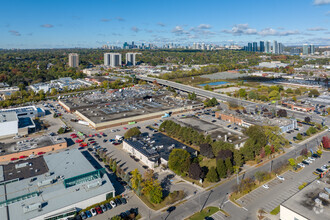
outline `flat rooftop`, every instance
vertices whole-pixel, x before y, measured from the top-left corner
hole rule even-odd
[[[326,192],[325,189],[326,188],[330,189],[330,184],[315,180],[312,183],[301,190],[293,196],[280,205],[286,207],[290,210],[295,212],[304,217],[308,219],[330,219],[330,202],[320,197],[320,193],[326,193],[329,197],[329,193]],[[315,200],[318,199],[321,201],[321,205],[318,205]]]
[[[4,181],[7,181],[15,179],[24,179],[34,177],[48,172],[49,170],[47,165],[43,157],[44,156],[37,156],[39,157],[29,159],[15,163],[11,163],[2,166],[3,170]]]
[[[171,153],[172,149],[185,149],[191,154],[195,153],[195,149],[191,148],[186,145],[171,138],[161,133],[155,133],[153,134],[145,135],[139,138],[125,139],[126,142],[143,154],[148,157],[156,158],[156,159],[160,157],[167,161],[168,161],[169,157],[170,152]]]
[[[44,160],[49,170],[46,174],[36,176],[32,178],[26,178],[22,180],[6,184],[6,195],[4,192],[4,186],[0,184],[0,203],[7,200],[23,197],[28,194],[36,192],[37,194],[29,198],[27,198],[11,203],[8,207],[0,206],[0,215],[2,220],[7,220],[7,210],[10,219],[31,219],[43,215],[48,215],[48,213],[58,210],[88,199],[114,191],[113,185],[107,175],[105,173],[101,178],[101,185],[97,187],[88,187],[88,184],[94,183],[98,179],[81,181],[70,187],[65,187],[64,182],[65,180],[79,178],[77,176],[91,172],[96,171],[94,167],[90,163],[82,154],[79,150],[74,149],[55,153],[52,153],[44,156]],[[37,203],[42,203],[42,210],[32,210],[28,212],[24,212],[23,207]],[[53,183],[46,185],[41,185],[42,181],[45,182],[45,180],[53,180]]]
[[[177,108],[194,105],[200,103],[196,101],[184,100],[177,98],[173,98],[171,93],[165,90],[154,91],[148,87],[138,88],[133,87],[126,89],[112,91],[105,93],[98,92],[82,97],[76,97],[60,100],[72,110],[76,110],[85,116],[90,120],[96,124],[115,120],[133,117],[163,111],[170,111]]]
[[[13,121],[17,121],[18,120],[17,115],[15,112],[0,112],[0,123]]]
[[[19,152],[28,150],[32,149],[36,149],[35,155],[36,154],[38,153],[38,148],[49,146],[62,143],[64,143],[67,141],[63,138],[58,136],[40,136],[42,137],[34,138],[29,138],[21,141],[8,143],[4,144],[5,143],[0,143],[0,149],[1,151],[0,156],[2,155]],[[31,156],[29,155],[24,155],[27,156]]]

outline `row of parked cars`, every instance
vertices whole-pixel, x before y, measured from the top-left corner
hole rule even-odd
[[[108,203],[103,204],[90,209],[91,210],[86,210],[85,212],[81,212],[79,216],[80,216],[81,219],[85,219],[90,218],[99,214],[101,214],[116,207],[117,206],[122,204],[126,204],[127,202],[125,198],[119,198],[112,200]],[[78,219],[80,218],[77,215]]]

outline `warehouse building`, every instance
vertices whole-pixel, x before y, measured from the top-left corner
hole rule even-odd
[[[297,220],[297,219],[301,220],[326,219],[330,219],[330,201],[329,197],[330,193],[330,184],[326,183],[322,181],[315,180],[307,186],[291,197],[280,205],[280,219],[283,220]]]
[[[76,212],[89,206],[103,201],[114,196],[115,192],[114,188],[104,169],[96,170],[82,154],[79,150],[75,149],[46,155],[16,163],[0,166],[0,212],[1,220],[18,219],[43,220],[58,219],[66,219],[73,216]]]
[[[32,138],[16,142],[6,144],[2,143],[0,145],[0,163],[6,163],[4,162],[14,161],[30,157],[31,158],[35,156],[49,152],[57,151],[58,150],[67,148],[67,143],[65,139],[57,136],[42,136],[39,138]]]

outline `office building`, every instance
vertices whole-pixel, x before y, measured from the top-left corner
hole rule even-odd
[[[271,53],[271,42],[270,41],[266,41],[266,45],[265,50],[266,53]]]
[[[104,168],[96,169],[78,149],[59,152],[46,155],[29,158],[19,162],[1,166],[0,181],[0,188],[1,192],[0,199],[0,212],[1,220],[18,219],[41,220],[68,219],[72,217],[80,210],[92,205],[106,200],[115,196],[115,190]]]
[[[252,43],[248,43],[248,46],[247,51],[252,52]]]
[[[283,54],[284,50],[284,47],[282,43],[278,43],[278,52],[279,54]]]
[[[265,46],[264,41],[260,41],[260,47],[259,51],[261,52],[265,52]]]
[[[106,66],[110,66],[110,53],[105,53],[104,56],[104,65]]]
[[[312,45],[310,45],[310,53],[313,55],[315,52],[315,47],[312,43]]]
[[[309,53],[309,45],[305,44],[303,46],[303,55],[308,55]]]
[[[104,55],[104,65],[107,66],[116,67],[120,67],[122,63],[121,54],[119,53],[107,53],[105,54]]]
[[[253,52],[257,52],[258,51],[258,47],[257,42],[253,42]]]
[[[290,54],[293,55],[299,55],[301,52],[300,48],[293,48],[290,50]]]
[[[0,115],[0,139],[5,138],[12,137],[18,134],[18,120],[17,115],[15,112],[11,111],[12,112],[1,112]]]
[[[136,64],[136,53],[126,53],[126,65],[129,66],[135,66]]]
[[[274,54],[278,54],[279,53],[278,50],[278,44],[276,40],[274,40],[273,43],[273,48],[272,53]]]
[[[69,56],[69,66],[72,67],[77,68],[79,65],[79,55],[76,53],[70,53]]]

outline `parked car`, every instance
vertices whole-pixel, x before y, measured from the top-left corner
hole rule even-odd
[[[312,154],[312,157],[315,158],[319,158],[321,157],[317,154]]]
[[[312,157],[308,157],[308,160],[316,161],[314,160],[316,159]]]
[[[98,214],[102,214],[103,212],[100,206],[96,206],[98,207],[95,207],[95,209]]]
[[[85,213],[83,212],[81,212],[80,215],[82,219],[86,219],[87,217]]]
[[[286,179],[284,177],[277,175],[276,176],[279,180],[284,181]]]
[[[306,165],[310,165],[309,164],[306,160],[303,160],[302,163]]]
[[[110,204],[114,209],[116,207],[116,203],[112,200],[111,199]]]
[[[302,163],[298,163],[299,166],[304,168],[306,166]]]
[[[122,204],[120,200],[121,199],[115,199],[115,201],[117,205],[121,205]]]
[[[104,139],[103,141],[104,143],[107,142],[107,139]]]
[[[127,200],[124,198],[119,199],[121,200],[122,204],[127,204]]]
[[[97,215],[97,213],[95,209],[93,208],[91,208],[90,211],[92,215],[93,216]]]
[[[105,205],[107,209],[108,210],[112,209],[112,206],[108,203],[105,204]]]
[[[269,186],[267,184],[263,184],[262,187],[266,189],[269,189]]]
[[[106,209],[105,205],[102,205],[100,206],[103,212],[106,212],[107,211],[107,207]]]
[[[90,211],[88,209],[86,212],[87,217],[90,218],[92,217],[92,215]]]

